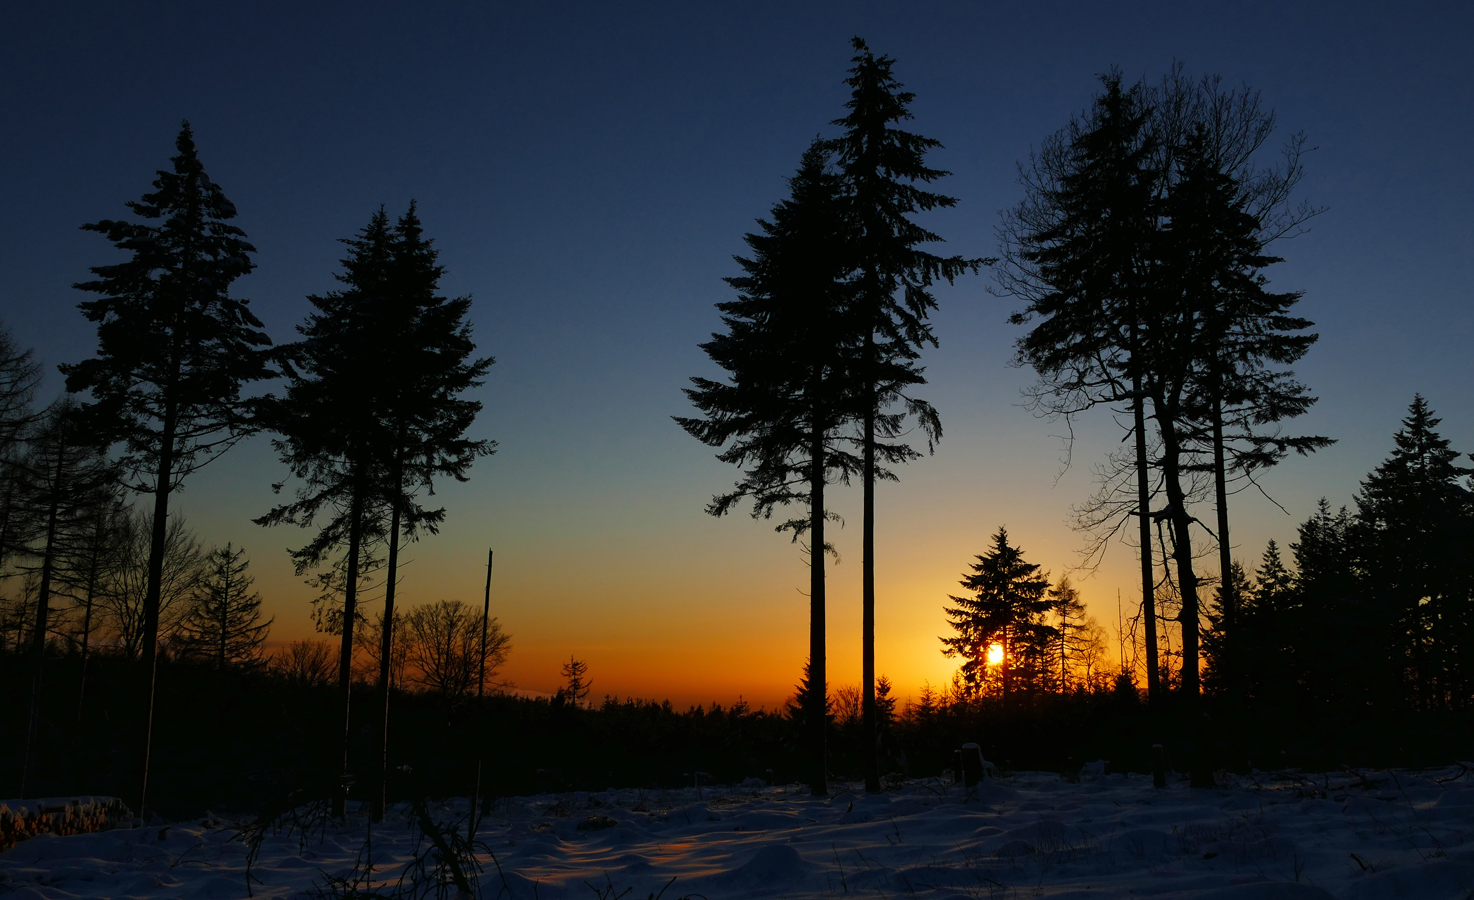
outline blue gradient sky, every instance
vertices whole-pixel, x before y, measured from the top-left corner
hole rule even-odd
[[[735,474],[672,424],[687,376],[712,373],[697,345],[712,329],[742,235],[780,197],[805,145],[841,112],[852,34],[898,59],[897,74],[917,95],[915,129],[945,142],[934,163],[956,172],[943,185],[961,204],[926,221],[963,255],[993,254],[998,211],[1018,200],[1014,163],[1086,104],[1104,69],[1156,78],[1175,60],[1261,89],[1286,132],[1305,129],[1313,146],[1301,195],[1328,208],[1271,273],[1276,288],[1306,291],[1302,307],[1323,336],[1299,371],[1323,399],[1302,428],[1341,439],[1313,461],[1292,460],[1265,481],[1290,514],[1247,494],[1234,508],[1238,554],[1253,562],[1270,536],[1287,543],[1320,495],[1348,503],[1360,478],[1389,452],[1390,438],[1415,391],[1427,395],[1459,450],[1474,450],[1470,284],[1474,83],[1468,71],[1469,6],[1450,4],[1245,3],[819,4],[263,4],[34,4],[8,8],[0,32],[0,315],[49,365],[90,355],[94,339],[69,286],[113,252],[80,223],[121,215],[168,159],[180,118],[191,119],[206,167],[242,211],[239,222],[259,249],[257,272],[237,284],[278,340],[290,339],[310,293],[330,289],[341,245],[381,202],[397,213],[414,197],[447,267],[446,291],[473,294],[477,340],[496,358],[476,433],[500,440],[502,451],[441,495],[451,513],[442,535],[412,548],[402,595],[410,604],[451,596],[479,602],[485,547],[498,550],[493,606],[515,638],[508,674],[527,690],[552,690],[568,653],[589,659],[596,692],[774,704],[787,693],[806,651],[806,572],[799,552],[762,522],[705,517],[701,506]],[[937,651],[943,598],[998,524],[1057,575],[1078,561],[1068,510],[1090,494],[1090,468],[1119,437],[1100,416],[1081,423],[1073,468],[1061,473],[1060,430],[1016,406],[1029,373],[1008,368],[1013,302],[989,295],[986,275],[939,291],[941,348],[925,357],[947,433],[936,456],[913,465],[879,495],[879,666],[907,693],[952,671]],[[268,485],[283,473],[261,438],[192,479],[176,505],[207,541],[246,546],[283,638],[308,634],[307,596],[283,553],[304,536],[249,524],[273,502]],[[830,654],[834,685],[858,681],[858,490],[837,503],[854,524],[837,535],[842,562],[832,570]],[[1114,624],[1116,588],[1131,596],[1133,555],[1120,547],[1081,588],[1099,618]]]

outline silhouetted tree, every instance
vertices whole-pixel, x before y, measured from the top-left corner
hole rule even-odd
[[[1196,384],[1189,387],[1185,417],[1203,422],[1201,441],[1208,444],[1210,459],[1183,465],[1184,471],[1210,471],[1214,481],[1223,637],[1219,675],[1232,679],[1232,649],[1238,600],[1233,580],[1228,507],[1228,480],[1233,471],[1251,479],[1255,471],[1277,464],[1292,450],[1303,455],[1330,445],[1332,440],[1317,436],[1284,436],[1277,431],[1279,422],[1304,414],[1316,400],[1287,367],[1300,359],[1317,339],[1309,320],[1289,314],[1301,293],[1270,293],[1262,269],[1282,260],[1265,252],[1266,228],[1284,221],[1265,222],[1277,207],[1252,209],[1271,186],[1277,198],[1287,196],[1299,174],[1298,148],[1292,143],[1286,172],[1235,172],[1227,168],[1256,149],[1273,125],[1273,116],[1257,112],[1257,95],[1249,95],[1252,109],[1234,108],[1231,122],[1216,122],[1211,108],[1198,114],[1175,157],[1175,177],[1162,206],[1169,223],[1163,234],[1162,266],[1171,290],[1195,323],[1176,355],[1196,356]],[[1235,127],[1251,129],[1251,137],[1234,141],[1223,136]]]
[[[102,571],[97,589],[98,601],[106,625],[110,630],[113,649],[127,659],[143,659],[148,623],[150,569],[154,546],[152,517],[147,511],[133,509],[118,523],[113,554]],[[189,606],[200,577],[204,555],[196,536],[177,512],[170,515],[163,545],[155,629],[161,644],[172,637]]]
[[[17,545],[20,516],[15,494],[20,484],[21,473],[15,464],[20,453],[25,430],[34,417],[31,405],[40,382],[41,366],[35,361],[33,351],[19,346],[8,328],[0,322],[0,582],[9,576],[4,564]]]
[[[941,148],[940,142],[895,127],[912,118],[909,108],[915,97],[893,76],[894,59],[875,55],[858,36],[852,40],[856,52],[846,83],[851,89],[847,115],[833,122],[845,131],[827,144],[837,158],[853,237],[855,304],[863,335],[853,367],[859,388],[860,417],[858,441],[861,449],[863,493],[862,560],[862,682],[866,748],[874,748],[878,737],[875,701],[874,620],[874,485],[877,478],[896,479],[883,466],[906,462],[921,455],[898,438],[907,417],[914,417],[931,447],[941,436],[941,422],[933,406],[908,394],[909,389],[925,383],[922,367],[916,364],[922,345],[938,343],[927,318],[936,305],[931,289],[938,279],[951,280],[969,270],[976,270],[983,261],[938,256],[921,248],[942,238],[911,221],[912,214],[955,206],[956,199],[921,188],[950,173],[925,165],[926,153]],[[867,791],[880,791],[878,760],[873,749],[865,750],[863,763]],[[886,412],[899,402],[904,413]]]
[[[441,600],[436,603],[415,607],[405,616],[404,633],[411,680],[421,688],[437,695],[449,711],[475,695],[482,671],[481,640],[481,617],[467,604],[458,600]],[[511,650],[511,637],[493,617],[488,621],[484,672],[490,679],[504,664]]]
[[[944,656],[962,659],[961,676],[970,693],[975,694],[983,688],[989,648],[996,643],[1003,649],[999,665],[999,691],[1006,701],[1014,691],[1016,676],[1023,674],[1030,688],[1037,687],[1038,670],[1047,664],[1047,648],[1059,631],[1042,620],[1053,604],[1049,595],[1050,581],[1037,564],[1025,563],[1021,549],[1009,544],[1006,528],[1000,528],[988,553],[980,555],[960,583],[972,596],[948,596],[956,606],[943,608],[956,635],[942,638]]]
[[[383,382],[384,331],[376,317],[384,311],[393,280],[393,240],[387,214],[380,208],[356,237],[343,240],[350,252],[340,261],[344,272],[334,275],[346,288],[307,298],[315,310],[297,330],[303,339],[282,349],[288,377],[286,394],[263,403],[263,421],[280,436],[272,444],[299,483],[294,501],[278,506],[254,521],[262,525],[291,524],[309,528],[326,512],[315,537],[304,546],[290,551],[299,575],[343,554],[339,681],[341,708],[341,772],[348,773],[353,642],[359,617],[357,604],[364,544],[385,533],[386,448],[380,419],[382,394],[374,389]],[[339,795],[334,810],[341,812],[344,799]]]
[[[383,501],[389,510],[387,565],[383,621],[393,621],[400,536],[415,539],[422,530],[435,535],[446,514],[444,507],[428,509],[418,500],[421,492],[433,495],[437,476],[464,482],[475,458],[494,454],[497,442],[465,436],[482,407],[481,401],[464,398],[465,392],[480,385],[494,358],[472,358],[476,348],[466,316],[472,303],[469,296],[450,299],[438,294],[443,269],[431,241],[424,237],[414,202],[397,222],[390,238],[390,261],[387,290],[371,296],[373,329],[381,336],[372,342],[379,347],[376,413],[379,421],[384,473]],[[380,757],[380,792],[374,815],[381,821],[386,802],[382,790],[388,770],[389,696],[394,629],[379,629]]]
[[[565,684],[557,691],[557,696],[570,705],[578,706],[585,702],[591,689],[592,683],[588,675],[588,667],[586,662],[571,655],[569,662],[562,665],[560,671],[565,680]]]
[[[1436,430],[1440,422],[1422,396],[1416,396],[1395,438],[1393,454],[1363,481],[1351,535],[1357,565],[1383,652],[1391,654],[1394,677],[1403,701],[1422,709],[1461,707],[1469,701],[1474,681],[1474,614],[1470,608],[1474,595],[1474,496],[1463,482],[1474,470],[1455,464],[1460,455]]]
[[[253,667],[264,663],[263,646],[275,617],[265,618],[260,595],[252,589],[255,578],[247,573],[249,564],[243,548],[237,549],[230,542],[224,547],[215,547],[204,556],[201,575],[191,605],[183,617],[176,638],[181,651],[185,655],[210,661],[218,670],[233,666]]]
[[[1016,363],[1032,366],[1041,380],[1031,396],[1034,408],[1042,413],[1067,418],[1097,406],[1125,403],[1130,407],[1134,439],[1136,502],[1126,510],[1137,519],[1148,695],[1156,703],[1160,694],[1150,502],[1152,493],[1147,428],[1147,332],[1152,326],[1150,265],[1155,249],[1157,175],[1152,168],[1153,144],[1147,126],[1151,108],[1142,85],[1124,88],[1118,71],[1102,77],[1104,91],[1093,100],[1090,111],[1048,138],[1019,170],[1026,198],[1006,213],[999,234],[1004,262],[997,275],[1002,290],[1026,302],[1026,308],[1009,317],[1013,324],[1033,326],[1017,343]]]
[[[84,407],[90,427],[99,438],[123,445],[121,460],[135,490],[154,495],[152,538],[141,637],[145,676],[138,812],[144,814],[169,497],[191,472],[215,458],[251,431],[248,405],[241,400],[242,386],[272,376],[265,348],[270,342],[246,300],[229,297],[230,284],[254,268],[244,231],[228,222],[238,213],[219,186],[209,178],[199,160],[189,124],[183,124],[170,171],[159,171],[152,191],[127,207],[146,222],[103,220],[82,227],[102,234],[129,259],[91,269],[97,278],[75,286],[99,297],[79,304],[86,318],[98,325],[98,356],[61,368],[69,392],[90,392],[93,402]]]
[[[778,531],[792,531],[795,542],[807,534],[810,566],[810,658],[817,683],[825,684],[826,659],[825,524],[833,516],[825,506],[825,488],[832,478],[847,482],[859,462],[845,447],[842,428],[854,412],[848,352],[859,343],[847,284],[848,225],[840,203],[838,179],[827,170],[827,154],[817,142],[806,151],[799,172],[789,181],[791,196],[773,207],[771,221],[758,221],[762,233],[745,235],[752,258],[736,258],[745,274],[726,279],[738,292],[738,299],[717,304],[727,331],[700,346],[729,375],[726,383],[697,377],[685,392],[704,418],[674,417],[684,430],[710,446],[725,447],[717,459],[742,467],[743,476],[729,493],[715,497],[706,511],[722,516],[746,496],[753,500],[753,517],[770,517],[776,506],[803,505],[808,514],[781,522]],[[811,789],[817,796],[827,793],[824,697],[810,694],[812,708],[807,716]]]
[[[31,632],[31,691],[25,753],[20,786],[24,795],[40,711],[42,671],[48,637],[55,626],[52,616],[53,593],[60,582],[59,571],[68,549],[78,538],[90,508],[103,499],[118,476],[95,441],[78,426],[76,401],[63,399],[51,404],[28,435],[25,454],[17,464],[22,476],[19,507],[28,525],[27,555],[36,563],[20,568],[36,573],[36,595]]]

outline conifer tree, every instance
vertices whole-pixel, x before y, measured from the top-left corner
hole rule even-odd
[[[569,662],[561,666],[560,671],[565,680],[565,685],[559,689],[557,696],[570,705],[577,707],[582,705],[586,700],[593,684],[589,678],[587,663],[571,655]]]
[[[728,493],[715,497],[706,511],[720,517],[746,497],[753,499],[753,517],[769,518],[776,507],[798,504],[808,513],[780,522],[778,531],[791,531],[795,541],[807,535],[810,567],[810,664],[816,685],[826,684],[826,601],[824,563],[829,548],[824,525],[834,517],[825,506],[825,488],[832,479],[847,481],[859,462],[847,449],[842,429],[853,415],[852,373],[847,352],[859,344],[849,289],[848,226],[840,200],[838,179],[827,170],[827,152],[818,142],[808,148],[797,173],[789,182],[791,196],[773,207],[770,221],[759,221],[760,233],[745,235],[752,256],[737,259],[745,274],[726,279],[739,298],[718,304],[726,330],[700,346],[729,375],[726,382],[697,377],[685,392],[704,418],[675,417],[683,429],[709,446],[726,447],[717,458],[743,468],[743,476]],[[815,795],[827,794],[825,730],[827,702],[823,691],[805,693],[810,788]]]
[[[315,311],[297,329],[303,340],[282,348],[288,379],[286,394],[263,403],[263,420],[278,436],[272,444],[299,484],[294,501],[278,506],[254,521],[262,525],[292,524],[309,528],[323,518],[316,535],[304,546],[290,551],[299,575],[344,554],[342,623],[338,671],[341,717],[340,764],[346,782],[349,766],[353,642],[359,617],[357,602],[365,545],[385,532],[386,445],[380,420],[382,393],[374,389],[382,383],[385,328],[375,316],[383,312],[393,279],[393,240],[388,217],[381,207],[357,236],[342,241],[350,249],[336,278],[345,289],[308,297]],[[335,795],[334,813],[342,814],[344,796]]]
[[[913,213],[953,207],[957,200],[922,188],[950,173],[926,165],[926,153],[941,148],[940,142],[896,127],[913,117],[909,108],[915,97],[895,78],[893,58],[875,55],[858,36],[852,42],[856,52],[846,83],[851,89],[847,115],[832,122],[845,130],[827,145],[837,157],[850,224],[854,231],[855,305],[862,335],[853,367],[858,385],[860,418],[858,438],[862,459],[862,676],[864,731],[863,767],[868,791],[880,790],[876,747],[878,735],[875,701],[874,489],[877,478],[895,479],[883,467],[915,459],[921,454],[897,439],[908,416],[915,418],[931,449],[942,433],[939,416],[929,404],[909,395],[909,389],[926,383],[918,360],[924,344],[938,345],[927,317],[937,306],[931,289],[937,280],[951,281],[968,270],[976,271],[983,261],[933,255],[921,246],[942,239],[911,220]],[[899,402],[904,414],[886,412]]]
[[[1087,637],[1088,614],[1068,576],[1061,578],[1058,584],[1051,588],[1048,595],[1059,622],[1057,630],[1058,670],[1058,688],[1061,693],[1068,692],[1070,685],[1070,673],[1074,663],[1086,649],[1083,639]]]
[[[384,475],[382,502],[389,510],[385,607],[380,620],[394,622],[400,537],[415,539],[423,532],[436,534],[445,516],[445,507],[427,508],[419,498],[422,492],[433,496],[437,477],[464,482],[475,458],[494,454],[497,442],[465,436],[483,406],[479,400],[466,399],[465,392],[479,386],[495,361],[492,357],[473,358],[476,348],[467,318],[471,297],[446,298],[438,292],[443,270],[431,240],[425,238],[414,202],[397,221],[389,240],[390,261],[386,290],[370,299],[380,375],[371,389],[375,394]],[[379,795],[373,815],[380,821],[387,802],[383,792],[388,770],[389,698],[394,629],[380,629],[378,686],[380,697]]]
[[[249,564],[243,548],[238,549],[229,543],[224,547],[215,547],[206,554],[200,579],[194,598],[180,625],[177,640],[184,654],[211,662],[216,668],[222,670],[229,666],[254,667],[264,663],[263,646],[274,619],[263,616],[261,596],[253,590],[254,578],[247,571]]]
[[[1049,595],[1050,581],[1037,564],[1025,562],[1021,549],[1009,544],[1006,529],[1001,526],[988,553],[980,555],[960,584],[973,594],[947,598],[957,605],[944,608],[955,635],[941,638],[944,656],[962,658],[961,676],[974,694],[983,684],[988,650],[994,643],[1001,645],[1000,692],[1006,701],[1013,692],[1016,673],[1022,664],[1044,654],[1044,650],[1059,632],[1042,619],[1055,603]]]
[[[1395,678],[1404,700],[1422,709],[1439,709],[1466,702],[1474,685],[1473,615],[1470,611],[1474,585],[1474,496],[1464,482],[1474,470],[1457,464],[1460,455],[1436,430],[1441,421],[1421,395],[1415,397],[1394,439],[1394,452],[1361,484],[1352,534],[1357,561],[1380,640],[1390,642]]]
[[[1067,418],[1097,406],[1127,403],[1132,417],[1136,497],[1130,511],[1137,521],[1148,695],[1155,705],[1160,699],[1155,572],[1153,558],[1147,381],[1150,369],[1146,341],[1155,320],[1151,306],[1150,265],[1156,249],[1157,204],[1155,195],[1154,146],[1147,124],[1152,111],[1142,86],[1124,87],[1119,72],[1102,77],[1103,92],[1094,99],[1090,112],[1050,137],[1019,171],[1026,198],[1006,214],[999,234],[1004,251],[997,278],[1005,291],[1028,304],[1009,321],[1032,328],[1016,342],[1018,363],[1030,365],[1041,378],[1032,400],[1039,412]]]
[[[74,286],[99,297],[79,304],[86,319],[97,324],[98,356],[62,368],[68,392],[90,392],[93,401],[84,407],[91,428],[99,437],[122,445],[122,463],[134,490],[153,495],[152,539],[142,637],[144,669],[138,813],[144,814],[151,740],[161,584],[170,495],[190,473],[227,450],[252,430],[249,405],[241,400],[242,387],[273,375],[265,349],[270,342],[246,300],[230,297],[230,284],[254,268],[244,231],[229,222],[238,212],[219,186],[210,179],[198,157],[190,126],[185,122],[178,136],[171,170],[158,172],[153,191],[126,205],[145,222],[102,220],[82,227],[101,234],[129,257],[122,262],[91,268],[97,278]]]
[[[1171,224],[1163,232],[1162,269],[1195,325],[1183,330],[1184,342],[1174,353],[1194,358],[1184,416],[1202,422],[1200,441],[1208,445],[1210,460],[1185,463],[1183,472],[1208,471],[1214,480],[1223,636],[1220,675],[1231,679],[1237,593],[1232,571],[1227,482],[1232,471],[1247,476],[1279,462],[1292,450],[1303,455],[1330,445],[1332,440],[1317,436],[1286,436],[1277,432],[1278,422],[1304,414],[1316,400],[1287,367],[1302,358],[1319,336],[1308,331],[1313,322],[1289,314],[1301,293],[1267,291],[1263,268],[1283,260],[1266,252],[1264,212],[1250,212],[1254,186],[1247,175],[1224,170],[1226,148],[1213,146],[1212,135],[1224,130],[1196,120],[1177,154],[1175,176],[1162,207]],[[1298,177],[1297,170],[1285,176],[1268,176],[1286,193]],[[1263,129],[1273,122],[1260,115],[1239,116]]]

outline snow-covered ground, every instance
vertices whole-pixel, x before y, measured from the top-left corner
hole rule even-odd
[[[1113,775],[1071,784],[1054,775],[1026,773],[985,781],[971,798],[959,786],[916,782],[874,797],[843,786],[829,799],[813,799],[797,787],[733,787],[547,795],[498,801],[479,835],[494,856],[481,852],[480,895],[485,898],[707,898],[868,896],[942,898],[1304,898],[1466,900],[1474,896],[1474,771],[1458,767],[1435,771],[1350,771],[1326,775],[1230,777],[1228,787],[1195,791],[1180,782],[1156,791],[1146,776]],[[232,898],[245,896],[246,848],[229,822],[205,821],[64,837],[35,837],[0,855],[0,895],[19,898],[122,897]],[[260,849],[255,897],[293,897],[347,874],[370,855],[376,862],[373,878],[383,894],[415,853],[418,833],[406,808],[378,828],[355,816],[315,834],[269,834]],[[433,818],[448,822],[465,815],[464,801],[430,805]]]

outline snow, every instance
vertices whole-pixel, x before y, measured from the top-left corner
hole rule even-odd
[[[1474,771],[1460,766],[1433,771],[1351,770],[1331,774],[1223,776],[1224,788],[1196,791],[1175,777],[1164,790],[1153,789],[1150,776],[1103,773],[1090,764],[1077,782],[1038,772],[985,779],[968,800],[961,785],[916,781],[876,796],[847,784],[827,799],[814,799],[799,787],[730,786],[668,791],[625,790],[503,799],[494,803],[478,836],[491,852],[481,852],[480,896],[555,900],[567,897],[685,898],[814,898],[839,894],[899,898],[1055,898],[1178,897],[1204,900],[1465,899],[1474,893]],[[64,837],[39,835],[0,855],[0,896],[20,898],[245,897],[246,848],[233,825],[209,819]],[[319,832],[267,834],[256,867],[256,897],[294,898],[352,870],[370,836],[377,884],[392,883],[416,851],[417,835],[409,809],[398,809],[383,825],[371,827],[359,811]],[[465,815],[464,800],[430,804],[433,817],[447,823]]]

